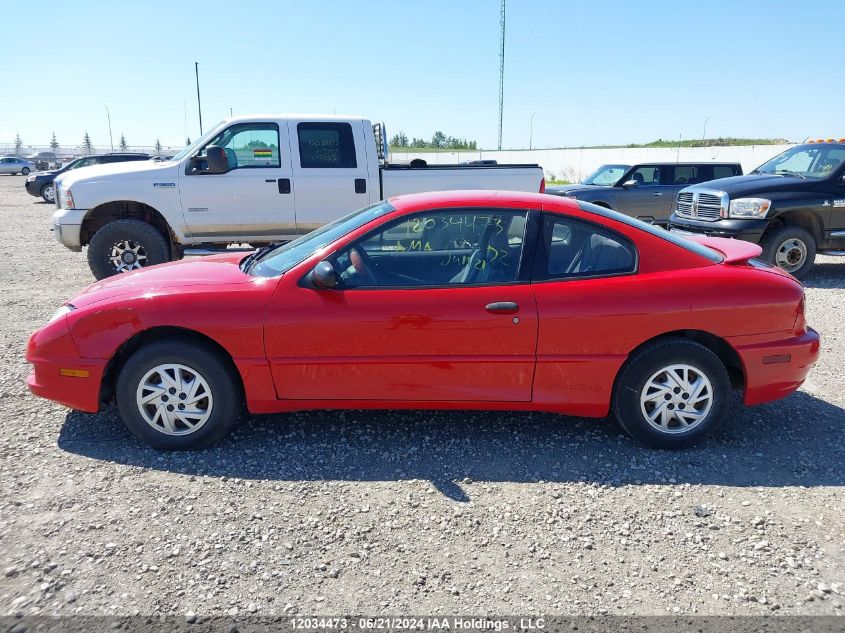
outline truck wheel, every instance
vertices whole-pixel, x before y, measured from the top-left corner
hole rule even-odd
[[[55,203],[55,187],[53,183],[49,183],[44,185],[41,189],[40,195],[45,202],[50,203]]]
[[[88,249],[88,257],[89,267],[97,279],[102,279],[116,274],[139,269],[144,267],[166,262],[171,260],[171,249],[165,237],[154,226],[138,220],[125,219],[110,222],[101,227],[91,239]]]
[[[792,225],[787,225],[777,229],[762,239],[761,244],[764,259],[799,279],[804,278],[812,268],[816,254],[816,246],[815,241],[811,234],[803,228]]]

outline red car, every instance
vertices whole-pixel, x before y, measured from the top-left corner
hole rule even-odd
[[[539,410],[601,418],[611,412],[626,431],[651,447],[687,447],[714,430],[726,413],[732,388],[741,388],[748,406],[781,398],[798,389],[819,354],[819,336],[805,325],[803,288],[794,278],[758,260],[759,246],[715,237],[690,241],[612,211],[565,198],[510,192],[447,192],[398,197],[361,210],[287,244],[265,247],[248,256],[222,255],[157,266],[97,282],[67,303],[29,340],[27,358],[35,368],[26,381],[34,393],[79,410],[95,412],[114,401],[130,431],[157,449],[189,449],[208,445],[226,435],[244,407],[254,413],[350,408]]]

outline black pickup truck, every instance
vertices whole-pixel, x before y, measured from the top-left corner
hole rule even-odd
[[[760,244],[763,249],[763,258],[800,279],[807,275],[812,268],[816,254],[845,255],[845,138],[811,140],[791,148],[776,156],[745,176],[726,178],[682,189],[677,195],[674,213],[670,216],[669,230],[678,233],[737,238]]]

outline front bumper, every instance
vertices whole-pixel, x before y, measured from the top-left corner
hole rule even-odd
[[[100,385],[107,361],[103,359],[89,359],[80,357],[70,336],[65,317],[46,325],[31,335],[27,347],[26,360],[33,365],[33,369],[26,379],[27,386],[32,393],[71,408],[89,412],[99,411]]]
[[[820,338],[817,332],[810,327],[805,333],[788,339],[744,346],[736,346],[736,350],[742,360],[746,380],[744,399],[745,405],[754,405],[781,399],[798,389],[804,381],[809,371],[819,358]]]
[[[722,219],[711,222],[686,218],[673,213],[670,218],[668,227],[670,231],[676,232],[682,235],[686,232],[699,235],[739,239],[755,243],[759,242],[768,225],[768,220],[764,219],[757,220],[741,219]]]
[[[81,230],[82,222],[87,211],[76,209],[59,209],[53,214],[52,219],[55,237],[58,242],[75,252],[80,252],[82,247],[81,240]]]
[[[25,182],[25,190],[31,195],[35,197],[41,197],[41,189],[46,182],[47,181],[41,180],[34,180]]]

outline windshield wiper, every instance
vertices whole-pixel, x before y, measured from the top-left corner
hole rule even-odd
[[[244,258],[241,263],[241,269],[244,273],[249,274],[253,266],[260,257],[272,250],[284,244],[286,242],[273,242],[259,248],[255,251]]]

